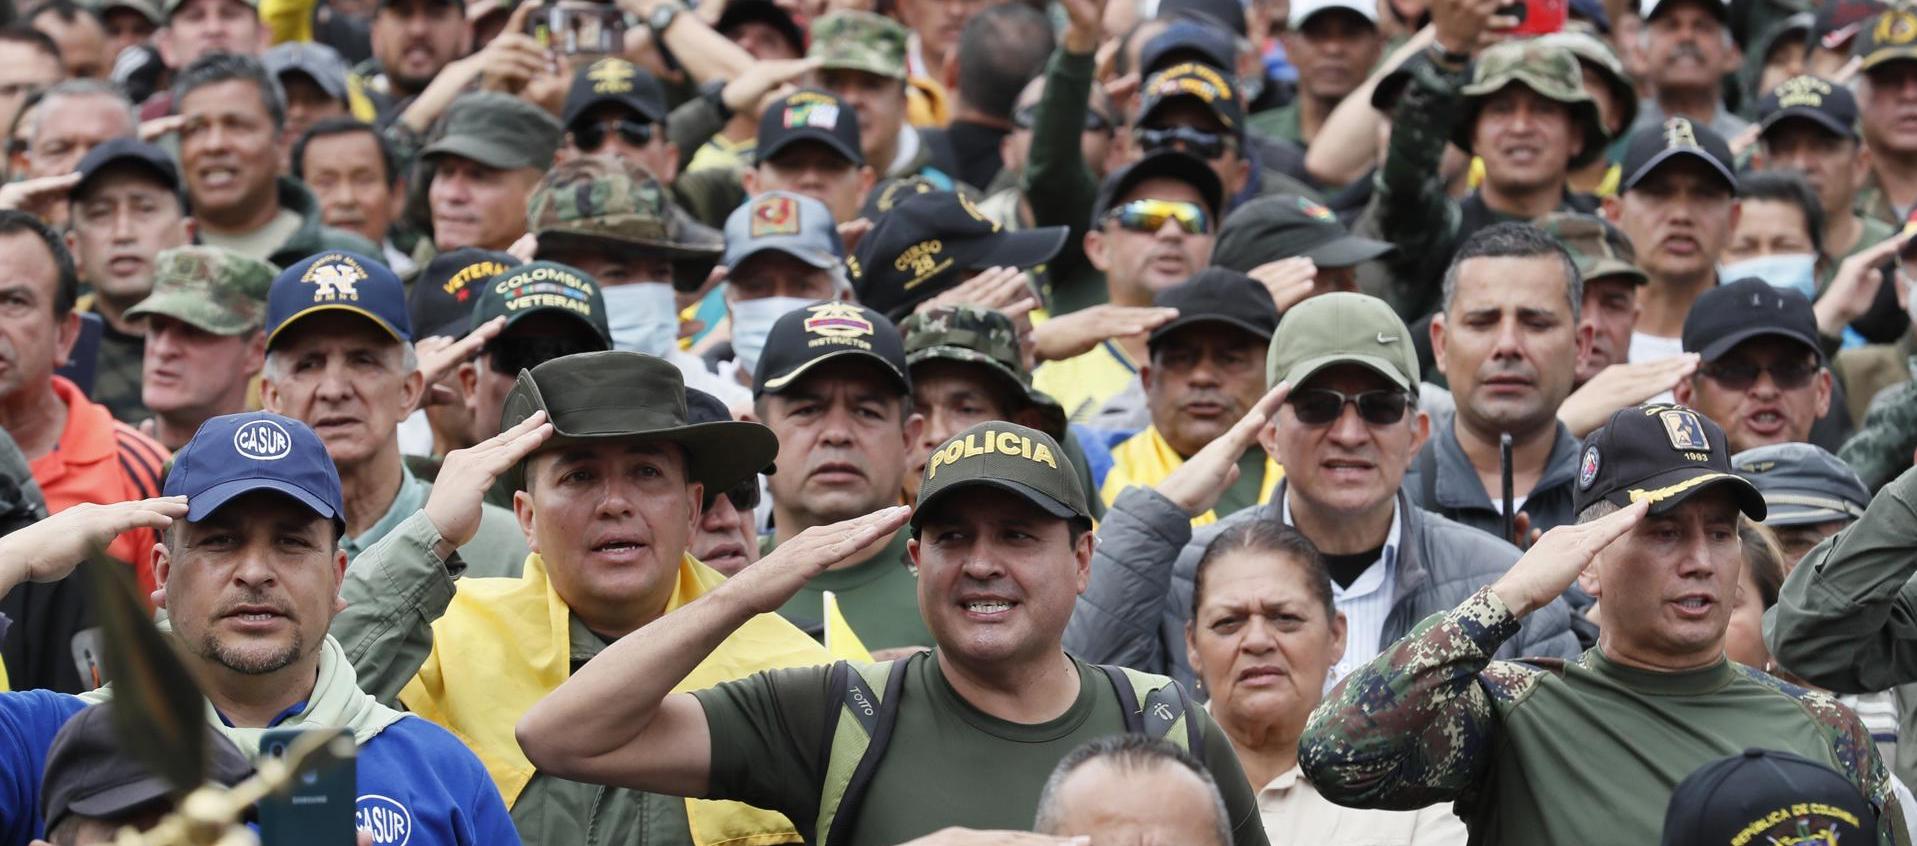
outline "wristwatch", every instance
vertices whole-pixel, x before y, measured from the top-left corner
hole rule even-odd
[[[670,0],[656,6],[646,19],[646,25],[657,35],[663,35],[664,31],[669,27],[678,14],[687,10],[686,6],[676,0]]]

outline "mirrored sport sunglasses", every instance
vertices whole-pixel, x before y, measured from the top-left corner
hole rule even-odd
[[[1292,392],[1286,399],[1298,421],[1304,425],[1317,427],[1331,424],[1341,416],[1346,405],[1355,405],[1362,420],[1368,424],[1381,426],[1395,424],[1402,421],[1411,404],[1411,397],[1407,392],[1396,390],[1373,390],[1350,395],[1327,389],[1307,389]]]
[[[1203,234],[1210,230],[1209,214],[1203,206],[1193,202],[1152,199],[1141,199],[1125,203],[1108,211],[1105,216],[1106,221],[1115,222],[1126,230],[1144,233],[1155,233],[1169,220],[1175,220],[1185,233],[1194,235]]]

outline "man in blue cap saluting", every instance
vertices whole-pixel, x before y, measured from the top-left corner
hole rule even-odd
[[[339,478],[319,436],[296,420],[263,411],[214,417],[175,457],[162,497],[102,506],[79,506],[0,539],[0,593],[22,582],[63,578],[96,547],[124,530],[143,527],[163,532],[155,550],[158,604],[165,609],[182,659],[205,690],[211,709],[208,724],[251,757],[259,755],[263,730],[271,728],[346,728],[358,742],[357,816],[364,827],[376,818],[388,823],[373,831],[375,843],[518,843],[517,836],[479,761],[453,735],[425,721],[382,706],[361,690],[351,662],[327,630],[339,608],[347,557],[340,545],[344,508]],[[0,731],[20,740],[0,747],[0,842],[20,842],[43,835],[39,791],[47,751],[62,723],[88,703],[112,695],[110,686],[83,698],[40,691],[0,695]]]

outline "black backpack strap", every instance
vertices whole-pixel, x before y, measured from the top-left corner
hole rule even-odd
[[[1142,710],[1147,734],[1156,737],[1164,738],[1171,732],[1179,717],[1183,717],[1186,731],[1186,751],[1199,755],[1202,750],[1202,738],[1200,734],[1199,722],[1191,712],[1191,705],[1180,684],[1173,681],[1152,691],[1145,700]]]
[[[1109,665],[1096,665],[1106,675],[1119,699],[1127,733],[1138,734],[1146,733],[1142,710],[1131,681],[1121,668]]]
[[[870,736],[870,742],[860,759],[842,796],[829,832],[814,832],[824,846],[838,846],[849,842],[863,797],[885,752],[897,720],[898,700],[910,662],[924,653],[916,653],[894,660],[887,678],[884,692],[870,721],[865,724]],[[867,702],[871,700],[870,691],[864,690],[862,681],[856,673],[848,673],[843,688],[850,699],[863,693]],[[854,714],[860,713],[861,709],[854,707]]]
[[[1434,513],[1445,513],[1437,501],[1437,481],[1438,465],[1435,446],[1429,442],[1416,458],[1422,499],[1422,505],[1425,509]]]

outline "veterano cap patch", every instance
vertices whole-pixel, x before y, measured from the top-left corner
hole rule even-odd
[[[1054,517],[1070,520],[1090,520],[1089,506],[1075,469],[1056,440],[1041,431],[1002,421],[977,424],[956,435],[931,453],[912,519],[915,528],[926,514],[935,512],[936,502],[953,491],[976,486],[992,487],[1013,494]]]
[[[1766,514],[1765,500],[1753,484],[1732,470],[1721,428],[1694,410],[1680,405],[1650,404],[1620,410],[1586,438],[1574,505],[1577,512],[1601,500],[1623,507],[1648,500],[1653,514],[1665,513],[1698,492],[1722,485],[1731,491],[1743,513],[1761,522]]]

